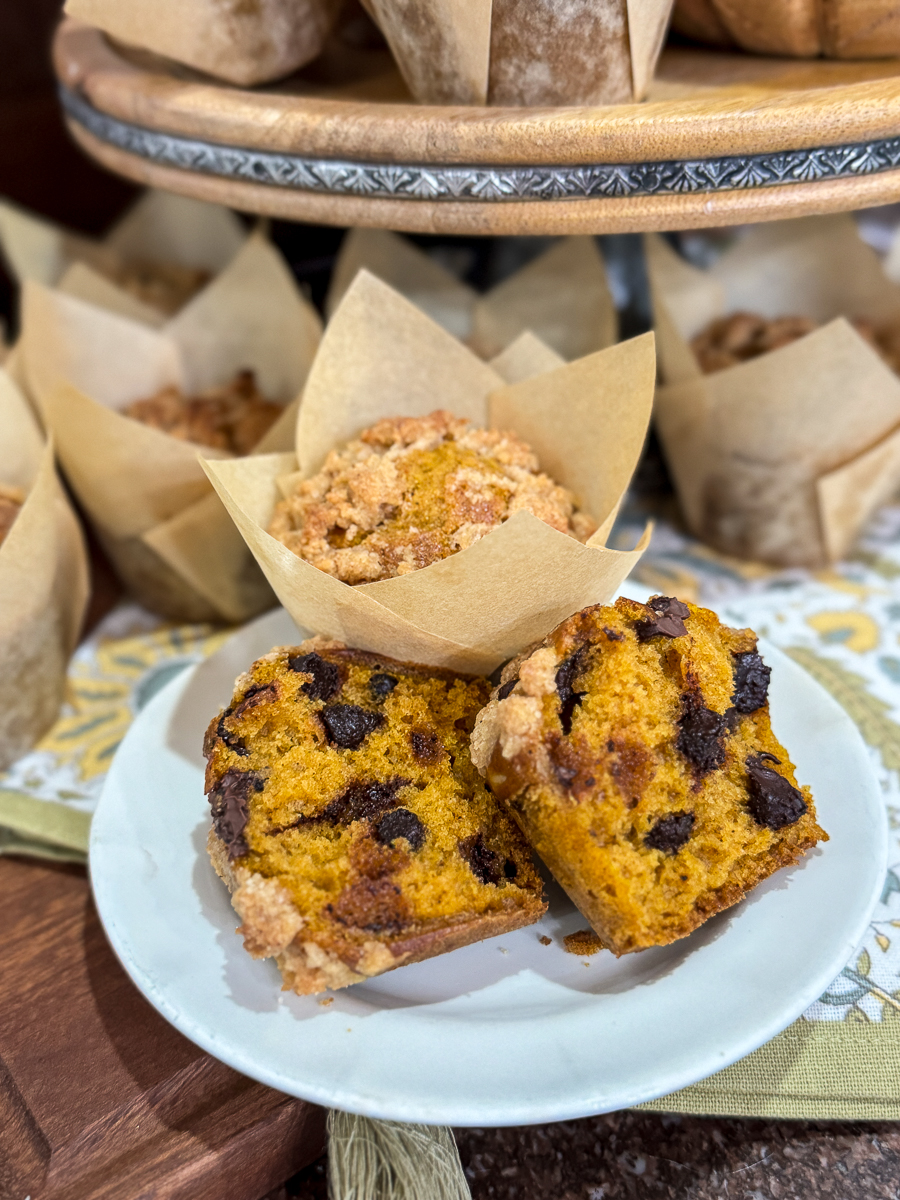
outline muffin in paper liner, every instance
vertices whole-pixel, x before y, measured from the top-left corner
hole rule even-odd
[[[751,4],[743,0],[676,0],[672,21],[674,29],[690,37],[721,47],[733,47],[764,54],[805,58],[821,56],[838,59],[881,58],[900,54],[900,11],[893,0],[793,0],[756,0]]]
[[[68,16],[97,27],[125,44],[160,54],[236,85],[249,86],[281,78],[317,57],[341,7],[341,0],[253,0],[249,3],[232,0],[156,0],[151,6],[142,0],[67,0],[64,10]]]
[[[23,497],[20,510],[0,544],[0,676],[4,685],[4,699],[0,714],[0,769],[5,769],[32,746],[55,721],[65,692],[67,663],[76,644],[88,598],[89,587],[87,557],[80,528],[55,472],[52,441],[45,442],[27,403],[6,372],[0,368],[0,486],[16,490]]]
[[[560,239],[526,265],[482,295],[464,283],[408,240],[387,230],[351,229],[341,245],[326,301],[326,312],[330,318],[359,270],[366,269],[400,292],[445,328],[465,342],[481,357],[489,360],[502,352],[522,333],[529,330],[564,359],[572,360],[616,343],[618,334],[618,320],[601,255],[594,237],[568,237]]]
[[[201,447],[131,419],[118,410],[171,384],[189,395],[223,384],[244,368],[254,370],[261,392],[286,410],[255,448],[264,451],[286,449],[292,444],[295,407],[320,336],[319,317],[299,292],[279,253],[260,235],[255,233],[218,278],[160,330],[31,281],[24,287],[22,335],[18,351],[30,392],[48,428],[53,431],[62,467],[123,580],[141,601],[163,615],[180,620],[245,620],[273,604],[272,593],[197,462]],[[227,456],[227,451],[201,448],[211,456]]]
[[[603,105],[641,100],[646,94],[665,35],[673,0],[524,0],[362,0],[382,30],[414,99],[426,104],[555,105]]]
[[[21,284],[31,279],[157,328],[227,267],[246,242],[248,234],[237,215],[221,206],[151,189],[144,193],[101,239],[93,239],[66,229],[0,198],[0,249],[13,277]]]
[[[655,404],[655,419],[688,526],[694,534],[725,553],[782,566],[821,566],[845,556],[866,520],[900,486],[900,380],[874,347],[849,323],[859,317],[875,327],[900,328],[900,289],[886,277],[874,252],[860,240],[852,217],[837,216],[786,221],[751,228],[706,271],[686,263],[660,236],[648,235],[646,245],[661,377]],[[736,312],[759,313],[762,317],[803,316],[820,325],[805,336],[740,364],[705,374],[689,342],[715,319]]]
[[[297,424],[295,453],[225,460],[206,457],[204,467],[276,593],[297,624],[371,652],[463,671],[486,674],[580,606],[610,598],[643,552],[646,536],[634,551],[613,550],[604,545],[645,440],[656,364],[650,334],[526,378],[516,369],[515,354],[507,354],[505,368],[520,380],[511,384],[391,288],[364,271],[359,273],[329,324],[309,376]],[[297,557],[266,531],[285,476],[306,478],[318,472],[327,454],[384,416],[425,416],[440,407],[479,426],[512,430],[532,447],[544,472],[573,493],[580,508],[598,521],[598,530],[584,545],[522,511],[463,551],[397,578],[350,587]],[[539,343],[528,333],[517,346],[530,356]]]

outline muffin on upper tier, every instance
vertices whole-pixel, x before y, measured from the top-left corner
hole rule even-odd
[[[320,473],[299,483],[294,494],[277,504],[268,532],[298,556],[349,585],[401,576],[466,548],[524,509],[558,530],[586,542],[596,527],[590,517],[576,510],[571,493],[540,472],[533,451],[513,433],[479,429],[443,410],[422,418],[384,418],[340,450],[330,452]]]
[[[472,736],[472,757],[496,795],[507,803],[529,840],[608,948],[618,955],[683,938],[713,914],[732,905],[775,870],[793,863],[826,835],[817,824],[810,790],[798,787],[788,755],[771,730],[767,697],[770,670],[759,657],[755,633],[723,626],[713,612],[671,598],[655,596],[647,605],[621,598],[612,606],[591,606],[563,622],[536,649],[510,664]]]
[[[204,750],[208,760],[206,786],[214,818],[208,846],[213,864],[232,892],[247,950],[255,957],[274,957],[288,989],[304,995],[338,987],[531,923],[543,914],[542,884],[520,831],[487,790],[469,756],[469,734],[491,690],[487,680],[371,655],[321,638],[273,651],[237,680],[232,704],[209,725]]]

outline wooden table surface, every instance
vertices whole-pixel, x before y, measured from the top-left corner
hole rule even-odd
[[[0,984],[0,1199],[8,1200],[124,1200],[255,1200],[319,1156],[324,1144],[324,1111],[256,1084],[210,1057],[167,1024],[138,993],[116,960],[99,925],[84,869],[8,859],[0,861],[0,910],[3,914]]]

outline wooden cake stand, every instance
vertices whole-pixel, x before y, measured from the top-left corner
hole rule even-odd
[[[673,47],[664,52],[649,99],[641,104],[550,109],[429,106],[413,104],[387,54],[342,49],[278,85],[246,90],[220,84],[169,61],[115,46],[96,30],[66,19],[55,37],[55,62],[69,128],[83,148],[106,167],[133,180],[251,212],[316,223],[373,226],[416,232],[472,234],[598,233],[711,226],[865,207],[900,200],[900,60],[854,62],[790,61]]]

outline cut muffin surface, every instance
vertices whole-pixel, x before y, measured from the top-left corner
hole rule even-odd
[[[469,735],[491,689],[486,680],[364,653],[324,639],[312,639],[299,646],[273,650],[237,680],[232,704],[208,726],[204,749],[207,759],[206,786],[214,819],[208,847],[215,868],[231,889],[247,950],[255,957],[275,957],[286,987],[302,995],[345,986],[390,969],[529,924],[545,912],[541,881],[521,832],[485,786],[469,757]]]
[[[472,756],[496,795],[508,805],[530,842],[591,924],[603,944],[619,955],[683,938],[713,914],[734,904],[775,870],[793,863],[827,834],[818,826],[810,789],[798,787],[789,756],[772,731],[767,702],[769,670],[757,652],[755,633],[723,626],[713,612],[667,597],[654,597],[647,605],[621,598],[612,606],[592,606],[566,620],[536,649],[508,665],[490,703],[480,715],[472,740]]]
[[[586,542],[597,526],[589,516],[576,510],[572,494],[541,472],[534,452],[513,433],[481,429],[440,409],[427,416],[386,418],[360,433],[359,438],[329,454],[320,473],[298,483],[294,493],[278,503],[267,531],[294,553],[321,570],[351,585],[405,575],[471,546],[516,513],[524,509],[559,531]]]

